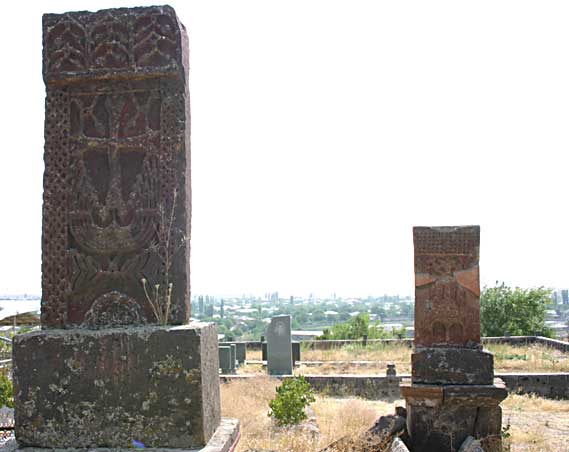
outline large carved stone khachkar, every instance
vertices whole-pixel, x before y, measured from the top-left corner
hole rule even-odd
[[[190,449],[204,446],[221,427],[216,329],[214,324],[190,323],[190,274],[189,267],[191,207],[188,39],[173,9],[165,6],[45,15],[43,19],[43,73],[46,86],[45,149],[42,261],[42,331],[18,336],[14,342],[15,434],[19,445],[49,448],[132,447],[134,440],[152,447]],[[224,421],[222,426],[233,435],[238,429],[238,424]]]
[[[501,409],[499,404],[507,395],[503,381],[494,378],[493,355],[482,349],[480,337],[480,313],[479,254],[480,228],[476,226],[458,227],[415,227],[413,231],[415,256],[415,348],[412,358],[412,382],[402,382],[401,389],[407,403],[408,415],[408,427],[414,452],[443,451],[456,451],[468,435],[480,438],[498,448],[501,444]]]

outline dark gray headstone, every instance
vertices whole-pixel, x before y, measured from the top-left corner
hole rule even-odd
[[[230,343],[231,351],[231,358],[232,368],[235,369],[237,365],[236,350],[236,345],[232,343],[231,345]]]
[[[231,346],[218,346],[219,358],[219,365],[222,374],[229,374],[233,373],[232,359]]]
[[[236,345],[236,354],[237,362],[241,365],[245,364],[246,358],[246,344],[243,342],[238,342],[234,345]]]
[[[300,346],[300,342],[296,341],[291,343],[292,347],[293,366],[295,366],[301,359]]]
[[[266,331],[267,341],[267,366],[269,375],[288,375],[292,374],[292,358],[291,335],[291,316],[287,315],[273,317]]]

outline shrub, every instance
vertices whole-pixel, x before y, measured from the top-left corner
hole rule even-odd
[[[325,340],[336,339],[340,340],[347,339],[356,340],[361,339],[366,336],[370,339],[382,339],[390,337],[394,335],[386,332],[379,322],[370,323],[370,318],[368,313],[361,313],[346,322],[333,325],[331,329],[324,329],[323,334],[316,339],[319,340]]]
[[[314,393],[310,385],[302,375],[298,377],[290,378],[285,379],[280,386],[276,388],[276,397],[268,403],[271,410],[268,415],[274,418],[279,425],[286,425],[297,424],[307,418],[305,408],[311,403],[315,401]]]
[[[14,407],[13,392],[13,384],[6,371],[2,370],[0,373],[0,406],[6,406],[12,408]]]

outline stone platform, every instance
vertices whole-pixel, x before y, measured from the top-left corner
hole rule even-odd
[[[507,396],[507,391],[503,382],[499,379],[495,379],[493,385],[439,385],[417,384],[405,380],[401,385],[401,393],[405,397],[407,409],[407,428],[412,440],[412,452],[428,452],[438,450],[453,451],[458,450],[465,439],[469,436],[480,438],[496,447],[501,443],[501,409],[499,405]]]
[[[73,330],[46,330],[20,335],[14,338],[15,435],[20,446],[50,448],[129,448],[134,440],[149,447],[192,449],[202,447],[210,440],[220,423],[220,399],[218,378],[217,330],[214,324],[195,322],[189,325],[118,328],[98,330],[77,329]]]
[[[200,448],[184,449],[144,448],[146,451],[153,452],[231,452],[235,450],[240,438],[240,425],[237,419],[222,418],[219,426],[208,442],[206,446]],[[0,448],[0,452],[13,452],[17,451],[28,452],[49,452],[53,451],[82,452],[125,452],[134,450],[132,447],[127,449],[122,448],[98,448],[90,449],[86,448],[82,449],[52,449],[29,447],[19,447],[15,440],[10,440],[4,446]]]
[[[436,384],[473,385],[491,385],[494,379],[493,364],[493,355],[480,347],[417,347],[411,357],[412,367],[412,383]]]

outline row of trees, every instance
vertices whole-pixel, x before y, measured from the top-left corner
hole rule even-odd
[[[551,290],[542,287],[526,289],[518,288],[511,288],[503,284],[483,289],[481,296],[481,332],[482,336],[527,335],[539,335],[549,337],[553,337],[553,330],[545,325],[547,307],[551,302]],[[323,335],[318,339],[361,339],[364,335],[370,339],[380,339],[392,337],[400,337],[404,335],[405,330],[386,332],[379,322],[370,324],[369,314],[365,313],[356,316],[346,322],[337,324],[329,329],[325,329]]]
[[[324,329],[323,334],[317,338],[324,340],[337,339],[360,339],[365,336],[369,339],[381,339],[397,337],[404,337],[405,332],[404,328],[386,331],[379,321],[370,324],[370,317],[368,313],[360,313],[347,322],[335,324],[332,328]]]

